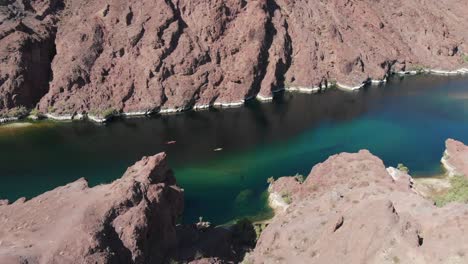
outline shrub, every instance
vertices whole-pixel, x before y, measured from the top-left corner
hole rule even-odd
[[[421,65],[415,64],[416,65],[412,65],[409,69],[411,71],[416,71],[418,73],[423,73],[425,69],[425,67]]]
[[[405,164],[399,163],[397,167],[397,169],[404,172],[408,174],[409,172],[409,168],[404,165]]]
[[[13,108],[7,111],[9,112],[6,113],[6,117],[14,118],[15,117],[22,118],[20,117],[25,117],[28,113],[29,112],[27,108],[23,106],[19,106],[14,108]]]
[[[39,113],[38,109],[34,108],[36,109],[32,109],[30,112],[30,115],[38,116],[39,114]]]
[[[118,114],[117,110],[116,110],[113,108],[109,108],[105,110],[102,113],[102,117],[105,119],[110,118]]]
[[[328,84],[328,87],[331,88],[337,88],[337,81],[335,80],[330,80]]]
[[[468,63],[468,54],[463,54],[462,57],[463,61],[466,63]]]
[[[453,176],[450,180],[451,186],[449,190],[445,194],[437,196],[434,200],[436,205],[440,207],[441,207],[451,202],[461,202],[468,203],[468,178],[467,180],[464,176],[460,176],[456,175],[458,176]]]
[[[267,180],[267,183],[271,185],[272,184],[276,181],[275,180],[273,177],[269,177]]]
[[[45,115],[42,112],[35,108],[31,110],[29,114],[33,116],[36,116],[37,118],[41,118]]]
[[[288,192],[283,192],[282,191],[281,196],[283,200],[286,204],[291,204],[292,202],[292,198],[290,193]]]
[[[301,183],[301,184],[305,181],[305,177],[302,175],[298,173],[293,177],[297,180],[295,181],[297,181]]]
[[[255,223],[254,225],[254,229],[256,234],[256,238],[258,239],[263,231],[268,225],[267,223]]]

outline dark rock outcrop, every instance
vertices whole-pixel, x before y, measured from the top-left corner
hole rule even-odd
[[[468,204],[453,203],[441,208],[435,207],[433,203],[417,194],[411,187],[411,178],[401,171],[397,178],[393,169],[386,169],[382,161],[367,151],[361,151],[354,154],[344,153],[330,157],[327,161],[315,166],[304,183],[299,183],[294,177],[278,179],[270,188],[272,204],[277,206],[277,214],[261,235],[254,252],[247,258],[247,262],[254,263],[342,263],[345,259],[345,263],[467,263],[466,247],[468,242],[466,233],[468,229]],[[283,202],[287,196],[290,204]]]
[[[158,263],[162,263],[168,251],[173,249],[177,244],[175,224],[183,209],[183,192],[177,185],[172,172],[166,164],[165,154],[160,154],[150,157],[145,157],[127,170],[123,177],[110,184],[90,188],[84,178],[72,183],[45,193],[29,201],[20,200],[10,205],[0,205],[0,263]]]
[[[3,0],[1,5],[0,22],[1,63],[0,74],[0,110],[4,112],[19,106],[33,107],[41,97],[38,109],[42,112],[62,116],[85,114],[101,117],[112,110],[129,113],[171,112],[194,108],[240,105],[247,99],[257,96],[261,99],[270,98],[273,91],[287,87],[324,87],[336,82],[344,87],[360,85],[363,81],[384,79],[390,72],[417,69],[422,67],[449,70],[453,70],[466,66],[467,43],[468,4],[465,0],[415,1],[334,0],[330,1],[281,0],[175,1],[133,1],[113,0],[105,2],[92,0],[82,1],[23,1]],[[56,50],[57,54],[50,65],[50,59]]]

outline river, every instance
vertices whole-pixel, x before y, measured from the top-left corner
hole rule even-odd
[[[290,93],[278,94],[272,103],[250,101],[242,108],[191,112],[176,115],[117,120],[106,125],[101,125],[83,121],[60,123],[48,121],[35,122],[28,126],[8,125],[0,126],[0,198],[14,200],[23,196],[29,198],[82,177],[87,178],[91,185],[109,182],[121,176],[125,169],[143,156],[165,151],[179,183],[185,190],[186,207],[182,221],[188,223],[197,221],[199,216],[216,224],[226,223],[236,218],[247,216],[258,219],[272,215],[266,203],[267,178],[299,174],[307,175],[314,164],[324,161],[328,156],[341,152],[354,152],[364,148],[383,159],[387,166],[394,166],[403,162],[415,176],[428,176],[440,173],[440,159],[444,150],[444,139],[451,137],[468,143],[468,78],[459,76],[451,77],[420,75],[402,78],[394,77],[385,85],[368,87],[353,93],[336,90],[311,95]],[[166,144],[174,140],[176,144]]]

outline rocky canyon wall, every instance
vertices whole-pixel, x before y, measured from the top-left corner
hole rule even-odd
[[[455,70],[466,66],[468,47],[466,43],[468,36],[468,2],[463,0],[428,1],[424,0],[407,1],[341,0],[325,1],[287,0],[226,1],[178,0],[134,1],[112,0],[108,1],[78,0],[21,1],[3,0],[0,4],[0,112],[4,115],[17,106],[35,107],[44,114],[71,117],[84,114],[101,117],[111,110],[117,113],[140,114],[239,105],[249,98],[269,99],[273,92],[285,88],[322,88],[335,84],[345,87],[355,87],[368,80],[383,80],[391,71],[404,71],[425,68],[448,70]]]

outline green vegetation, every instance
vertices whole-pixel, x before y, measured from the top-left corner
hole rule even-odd
[[[463,176],[454,176],[450,179],[451,187],[445,194],[435,197],[434,201],[437,206],[441,207],[451,202],[461,202],[468,203],[468,179],[467,179]]]
[[[415,64],[416,65],[412,65],[409,69],[411,71],[415,71],[419,74],[424,72],[425,71],[425,67],[421,65]]]
[[[286,204],[291,204],[292,202],[292,198],[290,193],[285,191],[284,190],[281,194],[281,196],[283,200]]]
[[[295,181],[297,181],[301,183],[301,184],[305,181],[305,177],[302,175],[298,173],[293,177],[297,180]]]
[[[397,169],[404,172],[408,174],[409,172],[409,168],[403,164],[401,163],[399,163],[397,167]]]
[[[463,54],[462,57],[463,61],[466,63],[468,63],[468,54]]]
[[[35,117],[40,118],[44,117],[44,114],[42,112],[35,108],[36,109],[32,109],[29,114],[33,116],[37,116]]]
[[[33,109],[30,111],[30,115],[37,116],[39,115],[39,113],[38,109]]]
[[[256,235],[257,239],[258,239],[263,231],[264,230],[265,230],[268,225],[268,223],[262,222],[260,223],[254,223],[254,228]]]
[[[47,112],[49,113],[53,113],[55,110],[52,106],[48,106]]]
[[[272,184],[276,181],[275,180],[273,177],[269,177],[267,180],[267,183],[271,185]]]
[[[444,159],[448,159],[449,157],[448,153],[445,151],[444,150],[443,157]]]
[[[19,117],[17,118],[19,118],[27,116],[28,112],[29,112],[27,108],[23,106],[19,106],[8,110],[8,112],[4,114],[4,117],[11,118]]]
[[[92,116],[101,118],[108,119],[114,116],[118,115],[118,111],[116,109],[112,108],[108,108],[104,110],[101,109],[88,111],[90,112],[88,113]]]
[[[337,88],[337,81],[335,80],[330,80],[328,84],[328,88]]]
[[[102,113],[102,117],[106,119],[110,118],[118,114],[117,110],[116,110],[113,108],[109,108],[105,110]]]

